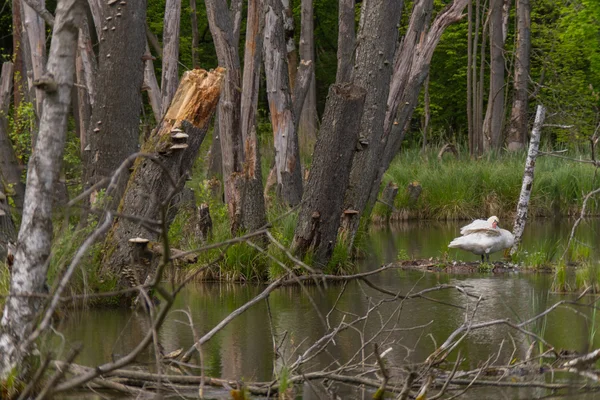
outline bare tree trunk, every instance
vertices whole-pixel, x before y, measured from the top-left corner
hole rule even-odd
[[[177,89],[179,80],[178,73],[179,49],[179,40],[181,9],[181,0],[167,0],[165,7],[163,38],[162,72],[161,83],[161,99],[162,107],[161,118],[168,109],[171,101]]]
[[[192,57],[192,64],[193,68],[199,68],[200,64],[199,63],[198,53],[199,37],[197,15],[196,0],[190,0],[190,13],[192,33],[192,47],[191,51]]]
[[[219,122],[218,110],[215,115],[213,127],[211,147],[209,155],[207,171],[207,177],[211,178],[215,178],[222,179],[223,177],[222,155],[221,148],[221,144]]]
[[[487,110],[483,125],[485,141],[484,146],[488,149],[500,149],[502,145],[502,139],[504,116],[504,47],[502,27],[503,26],[502,13],[503,0],[491,0],[490,21],[490,86],[488,100]]]
[[[531,29],[530,5],[529,0],[517,0],[517,51],[514,69],[514,88],[509,133],[508,132],[507,146],[509,151],[516,151],[522,149],[525,145],[527,139],[528,103],[528,87],[531,41],[530,39]]]
[[[88,144],[87,137],[94,103],[95,87],[95,76],[97,72],[97,65],[92,42],[88,22],[83,20],[79,30],[78,45],[78,49],[76,57],[77,104],[78,134],[80,141],[80,153],[83,159],[87,153],[85,150]]]
[[[294,40],[295,29],[292,9],[293,5],[291,0],[282,0],[283,11],[283,15],[285,38],[287,59],[288,71],[288,78],[293,91],[296,78],[296,74],[299,62],[298,61],[298,54]]]
[[[428,134],[431,115],[430,104],[430,98],[429,85],[430,77],[427,73],[424,84],[424,106],[422,126],[422,153],[425,153],[427,147],[428,139]]]
[[[349,84],[334,84],[330,89],[320,133],[316,145],[306,191],[304,195],[292,246],[293,252],[303,255],[309,251],[314,253],[315,264],[320,268],[325,267],[330,259],[336,244],[341,212],[343,208],[343,198],[338,195],[346,190],[356,144],[358,137],[358,130],[366,93],[365,89]]]
[[[2,66],[2,71],[0,77],[0,172],[5,181],[4,183],[10,185],[13,192],[9,193],[5,189],[4,194],[12,198],[17,208],[22,210],[25,191],[25,186],[21,180],[21,175],[22,169],[16,156],[11,142],[9,138],[8,121],[8,115],[12,90],[13,74],[13,64],[9,62],[5,62]]]
[[[538,152],[542,128],[545,117],[545,109],[542,105],[538,105],[530,142],[523,178],[521,191],[517,207],[517,211],[513,228],[513,233],[515,237],[514,243],[510,251],[511,255],[517,252],[520,243],[527,219],[529,201],[533,184],[535,163]]]
[[[296,126],[298,132],[299,144],[302,154],[311,154],[313,150],[319,123],[316,102],[316,81],[313,70],[308,91],[305,99],[299,125]],[[300,60],[306,62],[311,62],[315,65],[314,26],[314,12],[312,0],[301,0],[301,31],[299,44]]]
[[[19,294],[43,293],[51,249],[53,189],[59,177],[66,135],[67,121],[71,105],[71,96],[75,71],[75,57],[77,46],[78,24],[84,13],[82,3],[77,0],[59,0],[57,7],[56,17],[47,69],[43,112],[38,138],[38,145],[31,157],[28,174],[23,217],[19,233],[14,263],[12,270],[10,293],[16,296],[8,298],[5,305],[1,323],[0,346],[0,380],[4,380],[15,370],[20,377],[31,373],[31,366],[25,360],[30,353],[32,343],[27,340],[35,325],[37,313],[41,307],[41,298]]]
[[[23,18],[22,20],[24,32],[24,36],[28,42],[29,54],[25,56],[31,60],[31,74],[31,78],[28,77],[31,98],[35,100],[35,105],[36,113],[39,119],[42,111],[43,91],[35,91],[33,83],[41,77],[45,70],[46,56],[45,31],[45,23],[41,16],[29,5],[27,1],[22,1],[21,6]],[[42,8],[44,7],[44,0],[38,0]]]
[[[338,15],[339,19],[338,26],[338,39],[337,66],[336,83],[352,82],[352,71],[354,64],[354,52],[356,44],[355,23],[355,0],[339,0],[339,8]]]
[[[238,51],[238,44],[235,40],[235,26],[225,0],[205,0],[209,24],[220,66],[226,67],[226,74],[218,110],[219,126],[223,168],[223,176],[225,199],[227,204],[230,221],[230,228],[233,235],[243,228],[242,219],[242,211],[243,183],[241,178],[243,170],[243,142],[241,134],[240,108],[241,100],[241,94],[239,89],[241,85],[239,56]]]
[[[280,0],[273,0],[268,2],[266,14],[264,49],[266,79],[270,113],[273,130],[275,150],[276,152],[275,159],[278,187],[277,192],[287,205],[296,206],[302,199],[302,177],[297,132],[293,122],[293,116],[285,46],[282,12]]]
[[[173,190],[181,190],[204,139],[219,98],[224,71],[220,68],[213,72],[196,69],[186,72],[166,114],[153,134],[143,147],[143,152],[151,154],[158,158],[162,166],[147,158],[140,158],[135,162],[134,171],[129,180],[120,211],[123,215],[132,215],[147,221],[162,221],[161,211]],[[121,288],[130,286],[132,273],[139,282],[144,282],[151,270],[129,270],[131,248],[128,239],[139,237],[153,241],[158,239],[159,235],[155,229],[145,229],[139,219],[118,218],[104,244],[103,272],[110,272],[119,279],[119,284]],[[173,187],[173,182],[177,182],[178,188]]]
[[[14,71],[14,83],[13,87],[14,99],[13,104],[15,109],[19,108],[25,94],[24,85],[26,81],[27,70],[24,64],[23,57],[22,33],[21,0],[12,0],[12,24]],[[26,102],[28,97],[27,95],[25,100]]]
[[[482,25],[483,25],[481,40],[479,60],[479,71],[476,82],[474,80],[476,95],[474,99],[475,117],[475,122],[477,146],[481,155],[485,150],[485,140],[483,130],[483,99],[485,72],[485,66],[487,65],[486,56],[485,57],[486,51],[487,31],[489,26],[489,18],[486,18]],[[485,2],[483,6],[480,5],[480,0],[477,0],[477,15],[481,17],[486,14]]]
[[[359,225],[361,215],[365,210],[373,182],[376,178],[377,170],[383,149],[382,141],[387,102],[389,93],[398,33],[398,26],[404,1],[390,0],[371,0],[363,3],[356,50],[356,63],[354,71],[354,84],[367,90],[363,114],[361,119],[359,140],[363,147],[354,157],[348,188],[345,194],[344,210],[353,210],[357,212],[352,218],[346,220],[343,227],[349,234],[349,244],[352,244]]]
[[[142,0],[135,2],[127,2],[124,6],[117,3],[102,3],[103,22],[101,26],[98,61],[99,67],[96,82],[97,88],[88,135],[90,150],[87,162],[86,183],[89,187],[102,179],[111,175],[127,157],[138,150],[139,127],[142,104],[142,87],[144,72],[144,57],[146,46],[145,21],[146,17],[146,1]],[[115,198],[120,198],[128,177],[123,176],[115,192]],[[92,194],[92,202],[96,195]]]
[[[160,122],[163,114],[162,111],[162,101],[160,89],[156,77],[153,63],[154,57],[151,56],[149,45],[150,44],[146,43],[146,50],[144,66],[144,77],[143,88],[147,93],[156,123]]]
[[[256,119],[258,104],[258,96],[260,89],[260,77],[263,34],[264,28],[264,5],[263,0],[249,0],[248,9],[245,49],[244,56],[244,67],[242,83],[241,112],[241,130],[244,147],[244,187],[245,197],[242,201],[242,224],[247,231],[255,231],[266,224],[266,216],[263,189],[260,156],[257,136]]]

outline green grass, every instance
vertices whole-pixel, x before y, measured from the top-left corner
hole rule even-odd
[[[431,149],[424,156],[417,150],[406,150],[395,159],[383,179],[383,185],[392,180],[400,189],[394,205],[407,217],[433,219],[470,219],[483,216],[493,215],[506,216],[515,212],[520,192],[526,154],[522,152],[514,154],[490,154],[478,160],[471,160],[464,148],[457,159],[447,153],[440,162],[437,157],[437,149]],[[579,212],[584,195],[599,185],[598,179],[594,183],[594,167],[588,164],[574,162],[547,156],[539,156],[536,162],[535,176],[529,211],[529,215],[536,216],[574,215]],[[418,182],[422,188],[421,196],[416,203],[410,204],[407,189],[409,182]],[[591,199],[588,203],[588,213],[596,215],[600,214],[600,199]],[[375,207],[374,216],[382,216],[382,210],[386,207]],[[586,159],[585,155],[573,154],[567,156]]]

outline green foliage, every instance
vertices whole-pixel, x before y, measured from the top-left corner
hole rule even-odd
[[[393,181],[400,187],[394,206],[411,217],[434,219],[472,219],[487,215],[496,215],[505,216],[511,214],[516,208],[521,186],[525,157],[525,153],[499,155],[493,154],[476,161],[469,159],[466,150],[461,151],[458,159],[446,155],[442,162],[436,156],[436,151],[432,149],[422,156],[417,149],[409,149],[397,156],[384,177],[384,182]],[[529,209],[529,215],[538,216],[574,215],[578,213],[581,207],[584,195],[596,187],[593,167],[587,164],[575,163],[550,157],[540,157],[536,162],[535,179]],[[408,193],[405,189],[412,181],[418,181],[422,187],[422,193],[415,205],[410,203]],[[588,212],[596,216],[600,211],[600,201],[593,199],[588,202]],[[573,158],[590,157],[584,154],[572,153]]]
[[[33,103],[22,101],[14,111],[14,113],[9,118],[9,136],[13,144],[16,156],[20,159],[22,163],[26,165],[28,162],[31,151],[31,136],[36,128],[36,117]]]

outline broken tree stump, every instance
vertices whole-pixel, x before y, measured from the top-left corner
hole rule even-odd
[[[210,214],[209,205],[206,203],[202,203],[198,208],[198,220],[196,233],[203,241],[207,241],[212,235],[213,223]]]
[[[422,187],[419,182],[415,181],[413,181],[407,186],[407,190],[409,198],[409,203],[411,206],[415,205],[419,198],[421,193],[422,193]]]
[[[136,160],[119,210],[122,215],[134,215],[136,219],[120,217],[113,226],[104,244],[104,256],[101,273],[111,273],[119,279],[118,289],[129,287],[130,283],[120,274],[130,261],[130,248],[127,244],[128,238],[141,237],[156,241],[160,235],[162,226],[168,230],[168,221],[162,222],[162,214],[171,196],[182,188],[196,158],[201,144],[204,139],[219,100],[224,72],[223,67],[210,72],[200,69],[188,71],[183,75],[176,93],[167,112],[142,149],[142,153],[150,153],[160,161],[160,165],[149,158],[141,157]],[[145,281],[150,272],[142,272],[138,278],[141,282]]]

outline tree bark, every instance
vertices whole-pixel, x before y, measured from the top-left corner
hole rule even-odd
[[[162,103],[161,92],[156,77],[153,62],[154,59],[151,55],[149,45],[150,44],[146,43],[146,52],[144,66],[144,78],[143,87],[147,93],[156,123],[160,122],[163,114],[162,109]]]
[[[529,0],[517,0],[517,43],[516,58],[514,68],[514,84],[513,99],[511,111],[510,125],[507,142],[508,151],[516,151],[521,149],[525,146],[527,139],[528,103],[528,86],[530,59],[531,41],[530,37],[531,33],[531,28],[530,5]]]
[[[474,33],[473,30],[473,1],[469,0],[468,5],[468,30],[467,63],[467,87],[466,100],[468,131],[468,139],[469,153],[472,159],[477,155],[477,153],[473,120],[473,90],[474,66],[473,57],[474,59],[473,42]],[[478,35],[476,31],[474,35]]]
[[[367,90],[363,113],[360,126],[360,140],[364,148],[355,155],[353,162],[348,189],[345,194],[344,209],[356,211],[352,218],[346,220],[344,228],[348,232],[349,245],[351,245],[359,225],[360,218],[366,206],[376,175],[383,149],[382,142],[384,123],[396,48],[398,32],[398,26],[404,1],[390,0],[369,0],[362,3],[362,10],[356,49],[356,63],[354,71],[354,84]]]
[[[302,178],[298,140],[296,128],[293,123],[293,116],[285,46],[281,0],[272,0],[268,2],[266,15],[264,49],[265,59],[265,70],[270,113],[273,130],[275,151],[276,151],[275,160],[277,175],[278,188],[277,192],[286,204],[294,206],[300,202],[302,197]]]
[[[78,135],[80,139],[80,154],[84,160],[85,150],[88,144],[87,137],[94,103],[95,87],[95,76],[97,72],[97,65],[90,33],[89,25],[87,21],[83,21],[79,30],[78,45],[78,51],[76,57],[77,103]]]
[[[502,145],[502,139],[504,115],[504,55],[504,45],[502,27],[503,26],[502,13],[503,0],[491,0],[490,21],[490,86],[487,106],[487,110],[483,126],[483,132],[485,139],[484,145],[486,149],[500,149]]]
[[[13,104],[16,110],[20,105],[26,92],[23,86],[26,81],[26,70],[23,59],[22,33],[21,0],[12,0],[12,34],[13,38],[14,78],[13,92],[14,96]],[[28,98],[27,95],[25,101]]]
[[[25,187],[21,180],[21,176],[22,168],[16,156],[11,142],[9,137],[8,122],[8,115],[12,90],[13,74],[13,64],[9,62],[5,62],[2,66],[2,71],[0,77],[0,173],[6,184],[10,185],[10,190],[4,190],[5,195],[12,197],[17,209],[21,210],[23,206]]]
[[[198,151],[207,131],[219,98],[224,71],[221,67],[212,73],[197,69],[186,72],[165,116],[141,150],[158,158],[162,166],[147,158],[139,158],[134,165],[134,171],[129,180],[120,211],[124,215],[132,215],[147,221],[158,221],[162,219],[161,212],[173,191],[180,190],[197,156]],[[152,241],[158,239],[159,235],[155,229],[147,230],[138,219],[119,218],[112,228],[104,244],[103,274],[109,272],[119,278],[119,288],[129,287],[131,283],[131,275],[136,276],[139,282],[144,282],[151,270],[129,270],[130,250],[128,240],[139,236]],[[175,189],[173,182],[180,186]]]
[[[71,105],[71,96],[75,71],[75,57],[77,46],[78,24],[84,13],[82,3],[77,0],[60,0],[57,5],[56,18],[51,44],[46,77],[49,84],[44,87],[46,91],[38,139],[38,145],[32,154],[28,170],[24,212],[19,233],[14,263],[12,270],[10,293],[17,296],[8,298],[5,305],[1,323],[0,346],[0,380],[5,380],[14,369],[21,376],[31,372],[30,367],[24,360],[31,350],[28,338],[34,327],[37,313],[41,308],[41,299],[37,297],[18,296],[22,294],[41,293],[44,289],[51,250],[53,189],[59,177],[66,136],[67,120]]]
[[[316,102],[316,82],[314,70],[313,70],[305,100],[303,104],[299,125],[296,125],[300,148],[303,154],[311,154],[313,150],[319,124]],[[315,62],[314,27],[314,8],[312,0],[301,0],[301,29],[299,45],[300,59],[301,62],[311,62],[314,66]]]
[[[293,5],[291,0],[282,0],[283,11],[283,15],[285,38],[289,81],[291,86],[291,90],[294,90],[297,68],[298,70],[298,51],[297,51],[294,39],[295,29],[292,9]]]
[[[316,143],[312,164],[292,245],[292,251],[303,256],[307,251],[313,252],[315,264],[321,267],[326,266],[330,259],[337,240],[337,236],[344,199],[339,194],[346,190],[354,153],[355,155],[358,131],[366,94],[366,90],[350,84],[334,84],[330,89],[320,133]]]
[[[31,98],[35,100],[35,107],[37,116],[39,121],[42,111],[42,106],[44,91],[35,91],[33,83],[41,77],[45,71],[46,57],[45,30],[45,23],[41,16],[24,0],[21,5],[24,36],[28,42],[27,47],[30,53],[25,55],[30,62],[31,68],[28,72],[28,79]],[[38,1],[43,9],[44,6],[44,0]],[[29,75],[31,72],[31,78]]]
[[[530,142],[523,178],[521,191],[517,207],[517,211],[513,228],[513,233],[515,237],[514,243],[510,251],[511,255],[517,252],[520,243],[527,219],[529,201],[532,189],[534,174],[535,163],[538,151],[543,123],[545,118],[545,109],[542,105],[538,105]]]
[[[178,87],[179,37],[180,29],[181,7],[181,0],[167,0],[165,7],[163,38],[162,72],[161,83],[161,101],[162,105],[161,118],[168,109],[171,101]]]
[[[219,123],[218,110],[215,115],[212,134],[212,140],[211,147],[208,159],[207,176],[209,178],[216,178],[220,180],[223,178],[222,154],[221,149],[221,145]]]
[[[263,189],[260,156],[257,136],[256,119],[258,104],[258,96],[260,89],[261,51],[262,47],[264,24],[264,5],[263,0],[250,0],[248,4],[248,11],[244,60],[244,67],[242,83],[241,112],[241,130],[244,147],[244,186],[245,196],[242,200],[242,224],[246,230],[253,231],[265,225],[266,217]]]
[[[200,67],[198,55],[199,36],[197,15],[196,0],[190,0],[190,12],[192,35],[192,46],[191,51],[193,68],[198,68]]]
[[[355,0],[339,0],[339,6],[338,15],[339,19],[338,26],[338,39],[337,62],[337,66],[336,83],[352,82],[352,71],[354,64],[354,52],[356,43],[355,24]]]
[[[90,150],[86,168],[86,185],[91,186],[102,179],[110,176],[127,157],[138,150],[139,127],[142,103],[142,87],[144,72],[144,59],[146,40],[145,30],[146,8],[145,0],[137,2],[128,2],[124,6],[117,3],[102,3],[102,20],[98,60],[99,68],[96,81],[97,88],[95,102],[88,134]],[[120,198],[128,177],[122,177],[117,188],[114,192],[116,199]]]
[[[221,146],[225,200],[227,204],[230,221],[230,229],[233,235],[243,228],[242,217],[242,209],[243,185],[242,181],[243,165],[243,142],[241,134],[240,108],[241,100],[241,94],[239,88],[241,87],[240,66],[237,41],[235,41],[235,28],[226,0],[205,0],[209,25],[215,46],[219,64],[226,68],[226,75],[224,79],[224,84],[218,109],[219,127]]]

